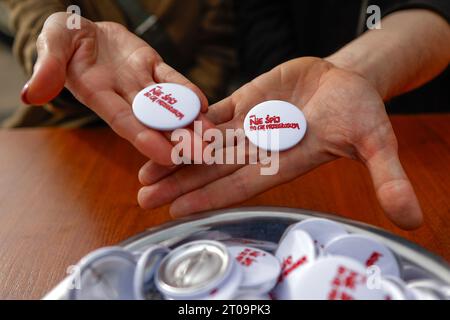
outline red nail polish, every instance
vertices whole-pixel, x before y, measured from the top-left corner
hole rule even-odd
[[[24,104],[30,105],[30,103],[28,99],[28,95],[27,97],[29,86],[29,82],[27,82],[23,88],[21,92],[21,99]]]

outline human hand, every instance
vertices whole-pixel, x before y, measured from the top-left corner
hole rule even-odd
[[[102,118],[121,136],[129,141],[142,153],[157,163],[165,165],[172,165],[171,152],[173,145],[164,134],[148,128],[141,124],[132,114],[131,105],[136,94],[144,88],[154,83],[169,82],[181,84],[193,90],[201,100],[203,113],[208,109],[207,99],[197,87],[179,73],[163,62],[159,54],[146,43],[119,24],[108,22],[94,23],[82,17],[80,30],[70,30],[66,27],[67,13],[55,13],[47,19],[37,42],[38,57],[32,77],[23,90],[22,98],[26,104],[42,105],[56,97],[65,85],[77,99],[95,112]],[[207,127],[211,124],[200,114],[204,126]],[[200,140],[191,130],[192,137]]]
[[[279,173],[274,176],[265,176],[260,174],[261,165],[195,165],[173,168],[164,168],[152,162],[147,163],[140,171],[139,178],[144,187],[139,192],[138,199],[142,208],[154,208],[172,202],[171,214],[176,217],[185,216],[196,212],[221,208],[241,202],[275,186],[289,181],[324,163],[343,157],[359,160],[369,169],[379,201],[386,214],[395,224],[405,229],[416,229],[422,222],[422,213],[416,196],[398,158],[396,138],[385,110],[382,98],[372,85],[358,74],[335,67],[332,63],[316,58],[300,58],[288,62],[257,78],[244,86],[228,98],[211,107],[207,115],[222,130],[229,128],[242,128],[244,119],[249,110],[258,103],[268,100],[285,100],[301,108],[308,122],[308,131],[303,141],[293,149],[280,153],[279,166]]]

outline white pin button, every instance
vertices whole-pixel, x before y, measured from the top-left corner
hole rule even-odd
[[[234,264],[233,269],[228,279],[221,286],[217,288],[213,288],[209,293],[209,294],[205,296],[197,299],[200,300],[232,300],[235,295],[239,292],[239,287],[242,282],[244,276],[241,268],[238,267],[237,264],[233,263]]]
[[[405,291],[402,286],[400,286],[397,282],[393,281],[390,279],[383,278],[381,281],[381,288],[386,292],[387,296],[386,295],[386,300],[406,300],[406,296]]]
[[[193,91],[188,88],[178,84],[168,83],[160,83],[148,87],[139,92],[134,99],[132,107],[135,115],[138,120],[147,126],[154,129],[164,131],[168,131],[189,126],[197,117],[201,108],[201,103],[198,97]]]
[[[154,284],[153,278],[156,271],[159,267],[161,260],[171,251],[167,248],[159,245],[153,245],[145,251],[138,259],[133,281],[134,287],[134,292],[136,299],[141,300],[146,300],[146,288],[150,284]]]
[[[320,250],[324,249],[326,245],[335,239],[343,235],[347,235],[347,232],[341,224],[326,219],[318,218],[311,218],[290,226],[286,231],[285,234],[293,230],[302,230],[306,232],[310,235],[313,240],[315,244]]]
[[[361,235],[351,234],[353,235],[349,235],[338,237],[327,245],[324,250],[325,254],[344,256],[352,258],[359,262],[365,266],[368,267],[375,265],[380,268],[381,276],[389,276],[400,277],[400,268],[398,260],[388,248],[380,243],[368,237]]]
[[[415,294],[408,288],[406,284],[402,279],[391,276],[388,276],[382,279],[382,288],[389,296],[392,300],[415,300],[416,298]]]
[[[136,267],[136,262],[133,255],[119,247],[108,247],[94,251],[82,259],[78,265],[79,269],[75,279],[75,287],[70,293],[71,299],[78,300],[135,300],[133,284],[133,279]]]
[[[312,239],[307,233],[301,230],[294,230],[288,233],[280,243],[275,255],[281,263],[282,270],[277,284],[273,292],[275,299],[284,300],[288,300],[292,299],[298,287],[297,286],[298,278],[306,266],[312,263],[316,260],[316,248]]]
[[[233,246],[228,248],[231,255],[235,260],[238,267],[242,270],[243,278],[240,287],[240,292],[248,292],[261,294],[266,293],[273,289],[277,281],[281,271],[281,265],[277,258],[265,251],[245,246]]]
[[[274,100],[270,100],[259,104],[250,110],[244,121],[244,127],[245,133],[250,142],[261,149],[273,151],[282,151],[290,149],[299,143],[305,135],[307,127],[307,123],[304,114],[299,108],[294,105],[284,101]]]
[[[365,271],[365,267],[356,261],[345,257],[325,257],[306,267],[299,276],[296,283],[296,289],[292,294],[292,299],[303,300],[384,300],[386,296],[385,292],[379,289],[371,289],[367,284],[367,280]]]

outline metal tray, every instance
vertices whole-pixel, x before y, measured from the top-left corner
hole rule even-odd
[[[430,279],[435,280],[450,288],[450,265],[442,259],[416,244],[383,230],[370,225],[345,219],[334,215],[304,210],[278,207],[253,207],[216,211],[165,224],[148,230],[119,244],[129,251],[135,253],[142,252],[152,244],[161,244],[172,248],[189,241],[201,239],[226,240],[232,238],[278,242],[286,228],[290,225],[312,217],[320,217],[336,221],[342,224],[348,232],[367,235],[389,247],[400,259],[402,265],[417,268]],[[67,278],[43,299],[66,299],[67,287],[70,280]]]

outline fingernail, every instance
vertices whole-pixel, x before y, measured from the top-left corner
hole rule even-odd
[[[141,184],[141,185],[146,186],[150,185],[151,183],[148,182],[146,174],[146,167],[143,167],[139,170],[138,175],[138,179]]]
[[[23,88],[21,92],[21,99],[23,103],[29,105],[31,104],[29,100],[28,99],[28,91],[30,82],[28,81]]]
[[[142,209],[149,210],[155,209],[164,205],[164,201],[159,200],[155,199],[154,195],[155,191],[155,187],[153,186],[148,186],[141,188],[138,192],[138,202]]]

